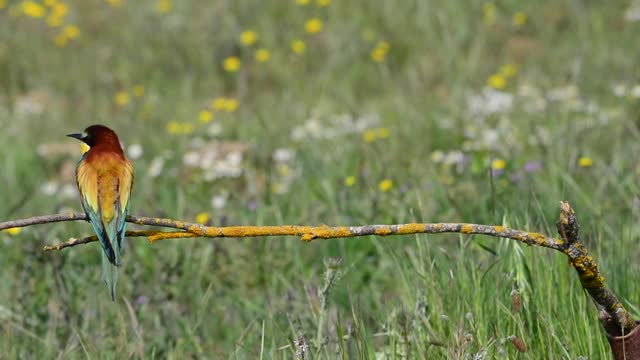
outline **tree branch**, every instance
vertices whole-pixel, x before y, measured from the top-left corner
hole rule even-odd
[[[12,221],[0,222],[0,231],[10,228],[24,227],[33,225],[51,223],[67,221],[87,220],[86,214],[76,213],[71,213],[63,213],[52,215],[37,216],[24,219],[14,220]]]
[[[486,235],[496,237],[512,239],[528,245],[540,246],[562,252],[569,257],[570,263],[577,271],[582,285],[588,292],[598,308],[607,313],[603,320],[608,329],[613,327],[626,334],[635,327],[635,322],[616,296],[604,286],[604,278],[599,271],[595,260],[589,255],[586,247],[579,237],[579,228],[574,212],[568,203],[561,202],[560,222],[556,224],[562,239],[552,238],[540,233],[529,232],[498,226],[464,223],[416,223],[389,225],[372,225],[331,227],[326,225],[318,226],[241,226],[215,227],[169,219],[134,216],[127,216],[127,222],[142,225],[172,228],[182,231],[127,231],[126,237],[147,237],[152,243],[158,240],[201,237],[219,238],[224,237],[298,236],[304,241],[322,239],[343,238],[374,235],[380,236],[418,234],[454,233]],[[19,220],[0,222],[0,230],[11,228],[65,221],[87,220],[85,214],[67,213],[61,214],[40,216]],[[45,246],[44,250],[59,250],[81,244],[97,241],[96,235],[79,239],[71,239],[67,242],[51,246]]]
[[[579,226],[574,211],[567,202],[561,202],[561,206],[560,219],[557,223],[558,233],[564,238],[565,246],[563,251],[569,258],[570,265],[576,269],[581,283],[583,287],[589,294],[596,305],[601,311],[601,319],[610,334],[617,334],[622,335],[627,334],[636,327],[635,321],[622,304],[615,294],[606,288],[602,274],[600,273],[596,262],[588,253],[587,247],[582,241],[579,234]]]
[[[486,235],[504,238],[509,238],[530,245],[535,245],[562,251],[564,247],[564,242],[539,233],[529,232],[498,226],[463,223],[416,223],[389,225],[374,225],[330,227],[325,225],[317,226],[297,226],[293,225],[273,226],[239,226],[217,227],[209,226],[170,219],[134,216],[127,216],[127,222],[141,225],[167,227],[185,231],[178,232],[142,231],[127,232],[127,236],[138,237],[148,237],[151,242],[167,239],[202,237],[209,237],[213,238],[224,237],[296,236],[305,241],[311,241],[315,239],[325,239],[355,237],[373,235],[383,236],[428,233],[432,234],[441,233],[454,233]],[[65,221],[87,220],[84,214],[69,213],[34,217],[20,220],[0,222],[0,230],[11,228]],[[81,239],[72,239],[65,243],[57,245],[45,247],[45,250],[57,250],[76,245],[97,241],[96,235]]]

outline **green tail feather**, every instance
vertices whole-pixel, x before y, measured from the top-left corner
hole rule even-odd
[[[118,268],[121,263],[121,255],[122,251],[118,237],[120,235],[118,231],[118,225],[117,221],[113,221],[104,225],[105,231],[105,238],[113,252],[113,258],[109,262],[109,256],[102,250],[103,268],[103,279],[109,288],[112,300],[115,301],[115,295],[118,276]]]
[[[109,262],[107,254],[101,249],[102,257],[102,279],[109,289],[112,301],[116,301],[115,300],[116,287],[118,279],[118,266],[114,265]]]

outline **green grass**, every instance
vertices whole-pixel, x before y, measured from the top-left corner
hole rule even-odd
[[[43,19],[20,15],[20,1],[10,1],[0,12],[0,161],[3,166],[0,220],[79,209],[79,198],[63,189],[74,184],[72,170],[80,154],[77,144],[63,136],[94,123],[107,124],[118,132],[124,145],[141,144],[144,154],[134,161],[136,176],[131,213],[191,220],[204,211],[215,225],[346,224],[459,221],[505,225],[554,235],[559,200],[568,200],[576,209],[584,238],[613,291],[639,316],[638,217],[639,102],[628,90],[640,83],[637,61],[640,56],[639,23],[623,20],[627,1],[500,1],[495,3],[495,24],[486,24],[486,4],[475,1],[335,1],[325,8],[288,1],[175,1],[167,14],[156,12],[156,1],[124,1],[118,9],[103,1],[69,1],[62,27],[50,28]],[[502,240],[478,236],[443,235],[348,239],[304,243],[293,238],[227,239],[187,239],[150,244],[142,239],[129,239],[115,304],[100,279],[100,255],[96,243],[45,254],[40,247],[92,233],[86,223],[62,223],[27,228],[15,236],[0,232],[0,348],[5,358],[184,358],[277,359],[296,358],[296,340],[304,338],[309,346],[306,358],[463,358],[541,359],[546,358],[610,358],[609,349],[594,308],[563,255]],[[183,156],[206,146],[230,142],[246,145],[239,178],[207,178],[205,172],[184,166]],[[517,64],[518,74],[506,79],[505,93],[513,95],[513,106],[504,113],[482,116],[469,112],[469,97],[482,93],[488,78],[506,64]],[[237,112],[215,111],[211,124],[199,123],[198,114],[220,95],[239,99]],[[332,122],[340,115],[379,119],[354,132]],[[61,28],[77,24],[81,35],[61,48],[53,42]],[[383,63],[373,62],[370,52],[384,39],[390,46]],[[259,43],[248,48],[239,44],[240,31],[256,30]],[[224,72],[222,62],[233,54],[243,61],[239,73]],[[317,16],[325,25],[319,34],[304,34],[304,22]],[[292,161],[277,164],[272,155],[280,147],[296,152]],[[325,263],[341,258],[337,276],[327,285]],[[510,293],[517,286],[524,301],[521,313],[512,311]],[[489,179],[488,170],[493,159],[506,160],[504,172]],[[193,127],[189,134],[170,134],[166,127],[172,121]],[[365,130],[387,129],[390,136],[365,142]],[[319,124],[296,140],[292,132],[314,118]],[[262,46],[271,52],[268,63],[256,63],[253,52]],[[294,55],[289,44],[295,39],[305,40],[306,53]],[[515,335],[526,343],[528,351],[520,354],[508,339]],[[512,17],[520,10],[528,16],[524,27],[513,26]],[[161,158],[165,161],[159,177],[150,176],[150,167]],[[125,90],[130,103],[119,107],[114,96]],[[611,89],[619,83],[627,86],[627,95],[617,97]],[[211,207],[214,195],[227,199],[222,210]],[[454,165],[440,159],[455,152],[463,154]],[[46,182],[59,186],[52,195],[41,191]],[[377,185],[387,178],[394,186],[384,193]],[[543,164],[537,172],[524,172],[533,161]],[[578,166],[581,156],[593,159],[591,167]],[[143,97],[130,92],[136,84],[145,87]],[[214,136],[206,129],[218,123],[222,133]],[[325,342],[317,345],[320,318]],[[354,186],[345,186],[347,176],[357,177]],[[62,144],[64,151],[54,152],[51,144]],[[570,95],[557,97],[559,88]]]

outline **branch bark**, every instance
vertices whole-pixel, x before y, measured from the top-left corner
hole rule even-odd
[[[304,241],[311,241],[317,239],[326,239],[356,237],[372,235],[383,236],[395,235],[451,233],[476,234],[512,239],[527,244],[559,250],[563,250],[564,242],[540,233],[522,231],[501,226],[497,226],[465,223],[416,223],[385,225],[346,226],[332,227],[324,225],[318,226],[298,226],[294,225],[272,226],[237,226],[219,227],[209,226],[170,219],[135,216],[131,215],[127,217],[127,222],[139,225],[154,226],[172,228],[185,231],[174,232],[146,231],[128,231],[126,236],[139,237],[146,237],[152,242],[165,239],[204,237],[216,238],[221,237],[232,237],[295,236],[299,237]],[[24,219],[4,222],[0,222],[0,230],[16,227],[22,227],[39,224],[67,221],[88,220],[84,214],[72,213],[41,216]],[[80,239],[72,239],[65,243],[57,245],[45,247],[45,250],[59,250],[64,248],[96,241],[96,235]]]
[[[587,247],[582,241],[579,232],[579,225],[574,211],[567,202],[561,202],[560,220],[556,224],[559,234],[563,237],[565,245],[563,251],[569,258],[570,265],[575,268],[583,287],[589,294],[596,305],[601,311],[600,318],[610,334],[615,334],[622,335],[630,333],[636,326],[635,321],[614,293],[605,287],[605,280],[599,270],[596,262],[588,253]]]
[[[449,233],[474,234],[512,239],[528,245],[539,246],[562,252],[569,257],[570,264],[575,267],[582,285],[605,316],[601,316],[606,327],[618,329],[622,334],[626,334],[635,328],[635,321],[614,294],[606,288],[603,277],[599,271],[595,260],[589,255],[586,247],[580,238],[579,227],[575,214],[568,203],[561,202],[560,221],[556,224],[562,239],[553,238],[540,233],[530,232],[498,226],[466,223],[417,223],[386,225],[343,226],[339,227],[321,226],[240,226],[218,227],[209,226],[170,219],[135,216],[127,216],[127,222],[139,225],[154,226],[172,228],[181,231],[127,231],[126,237],[147,237],[151,243],[159,240],[201,237],[219,238],[223,237],[298,236],[304,241],[319,239],[343,238],[374,235],[380,236],[397,235]],[[85,214],[73,213],[40,216],[12,221],[0,222],[0,230],[11,228],[66,221],[87,220]],[[96,235],[78,239],[73,238],[66,242],[51,246],[45,246],[44,250],[60,250],[65,248],[97,241]]]
[[[198,237],[198,235],[181,231],[171,232],[155,231],[126,231],[125,236],[128,237],[146,237],[152,241],[161,240],[161,239]],[[45,251],[61,250],[65,248],[98,241],[97,235],[93,235],[79,239],[73,238],[70,239],[66,242],[54,245],[48,245],[43,247],[44,252]]]

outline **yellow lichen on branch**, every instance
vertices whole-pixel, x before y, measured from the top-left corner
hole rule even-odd
[[[325,225],[315,226],[299,226],[293,225],[271,226],[238,226],[216,227],[168,219],[148,217],[129,216],[126,221],[140,225],[167,227],[183,231],[164,232],[160,231],[127,231],[127,237],[147,237],[152,243],[159,240],[201,237],[217,238],[222,237],[232,237],[295,236],[304,241],[311,241],[317,239],[347,238],[372,235],[381,236],[419,234],[458,233],[469,235],[474,234],[514,239],[522,243],[550,248],[557,250],[564,250],[565,246],[562,240],[552,238],[539,233],[529,232],[498,226],[464,223],[416,223],[385,225],[344,226],[333,227]],[[47,217],[37,217],[38,223],[29,219],[0,223],[0,230],[16,226],[24,226],[55,221],[86,220],[82,214],[61,214],[50,216],[51,221],[47,221]],[[94,235],[83,239],[71,239],[65,243],[51,246],[46,246],[44,250],[57,250],[98,240]]]
[[[584,288],[593,288],[604,287],[605,283],[604,277],[600,274],[596,264],[591,256],[582,256],[575,259],[571,259],[570,262],[571,265],[576,268],[581,282]]]
[[[159,240],[202,237],[216,238],[221,237],[231,237],[296,236],[305,241],[321,239],[347,238],[372,235],[381,236],[418,234],[456,233],[468,235],[475,234],[512,239],[528,245],[544,247],[560,251],[567,255],[571,264],[577,271],[582,285],[589,293],[596,304],[605,309],[613,324],[626,333],[634,328],[635,322],[615,295],[605,287],[604,278],[599,272],[596,262],[588,253],[586,247],[579,237],[579,228],[573,209],[564,201],[561,205],[560,220],[557,225],[561,239],[553,238],[540,233],[529,232],[498,226],[464,223],[417,223],[386,225],[345,226],[333,227],[325,225],[317,226],[299,226],[293,225],[271,226],[240,226],[218,227],[208,226],[176,220],[150,217],[128,216],[126,221],[139,225],[165,227],[181,230],[164,232],[156,230],[140,231],[127,231],[126,237],[147,237],[152,243]],[[0,222],[0,230],[23,227],[32,225],[66,221],[87,220],[86,214],[65,213],[4,222]],[[71,239],[65,243],[44,247],[45,250],[58,250],[98,240],[95,235],[80,239]]]
[[[151,243],[160,240],[172,239],[185,238],[192,238],[199,237],[199,235],[185,232],[181,231],[171,232],[166,232],[158,231],[153,234],[146,236]],[[145,236],[144,234],[140,236]]]
[[[585,245],[581,241],[572,243],[563,251],[569,258],[569,264],[576,269],[583,287],[588,288],[592,288],[605,287],[604,278],[600,273],[597,265],[593,258],[588,255],[588,251]]]
[[[610,322],[614,324],[614,328],[622,330],[621,333],[628,333],[635,328],[636,322],[622,304],[615,294],[606,288],[605,280],[599,271],[597,264],[593,258],[589,256],[587,248],[580,236],[579,229],[579,225],[575,216],[575,212],[567,202],[561,202],[561,206],[560,219],[557,224],[558,232],[563,238],[564,246],[561,250],[569,257],[569,262],[576,270],[583,288],[587,291],[595,303],[606,312],[606,316],[603,320],[605,323]]]

